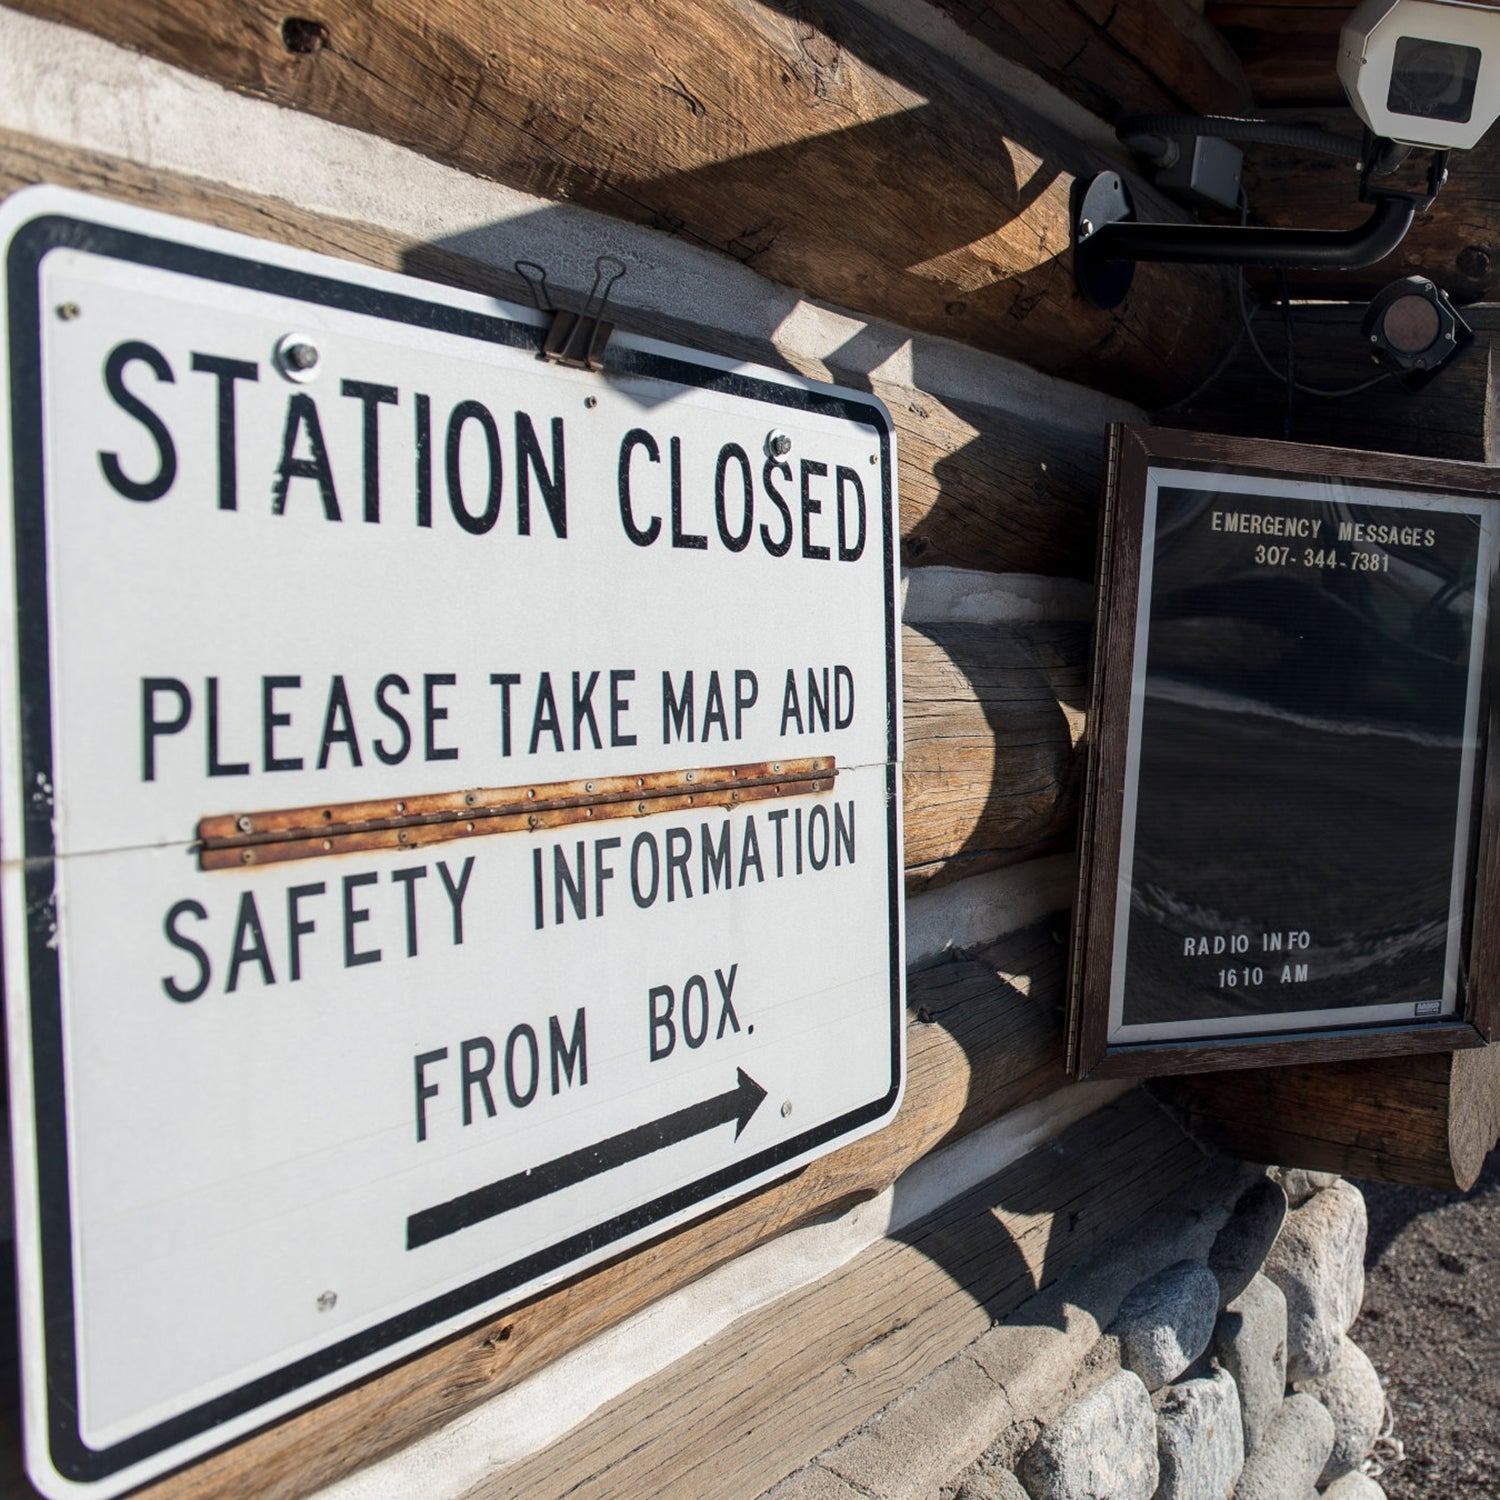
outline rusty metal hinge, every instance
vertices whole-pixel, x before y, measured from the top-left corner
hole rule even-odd
[[[832,756],[513,787],[418,795],[412,797],[205,817],[198,823],[199,869],[213,870],[388,848],[412,848],[474,836],[529,831],[693,808],[730,807],[749,802],[814,794],[832,787],[839,771]]]

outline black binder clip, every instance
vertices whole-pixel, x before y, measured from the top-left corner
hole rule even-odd
[[[604,353],[615,326],[604,317],[614,285],[628,272],[625,264],[613,256],[601,255],[595,262],[596,275],[593,286],[581,312],[556,307],[548,287],[545,269],[535,262],[517,261],[514,269],[529,283],[537,310],[553,315],[541,352],[542,359],[570,368],[597,371],[602,368]]]

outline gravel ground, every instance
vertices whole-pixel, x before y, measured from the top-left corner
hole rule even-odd
[[[1390,1500],[1427,1500],[1455,1496],[1500,1500],[1500,1153],[1491,1154],[1478,1184],[1466,1195],[1362,1181],[1370,1216],[1366,1301],[1351,1336],[1366,1351],[1387,1385],[1396,1436],[1405,1446],[1405,1459],[1380,1478]]]

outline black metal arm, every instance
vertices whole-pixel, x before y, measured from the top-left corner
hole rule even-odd
[[[1410,227],[1418,205],[1410,194],[1370,192],[1372,211],[1365,224],[1351,230],[1333,230],[1136,222],[1128,193],[1117,174],[1096,177],[1085,192],[1077,215],[1074,260],[1076,278],[1082,295],[1101,308],[1114,307],[1125,297],[1136,262],[1198,263],[1288,269],[1356,269],[1378,262],[1398,246]]]
[[[1353,229],[1339,230],[1144,223],[1118,221],[1105,224],[1078,244],[1092,257],[1114,260],[1215,264],[1288,269],[1357,269],[1374,263],[1393,251],[1408,231],[1416,208],[1410,196],[1377,197],[1367,222]]]

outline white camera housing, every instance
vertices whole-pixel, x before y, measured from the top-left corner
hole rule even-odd
[[[1355,111],[1374,134],[1415,146],[1439,149],[1472,149],[1500,113],[1500,9],[1461,0],[1363,0],[1341,29],[1337,73]]]

